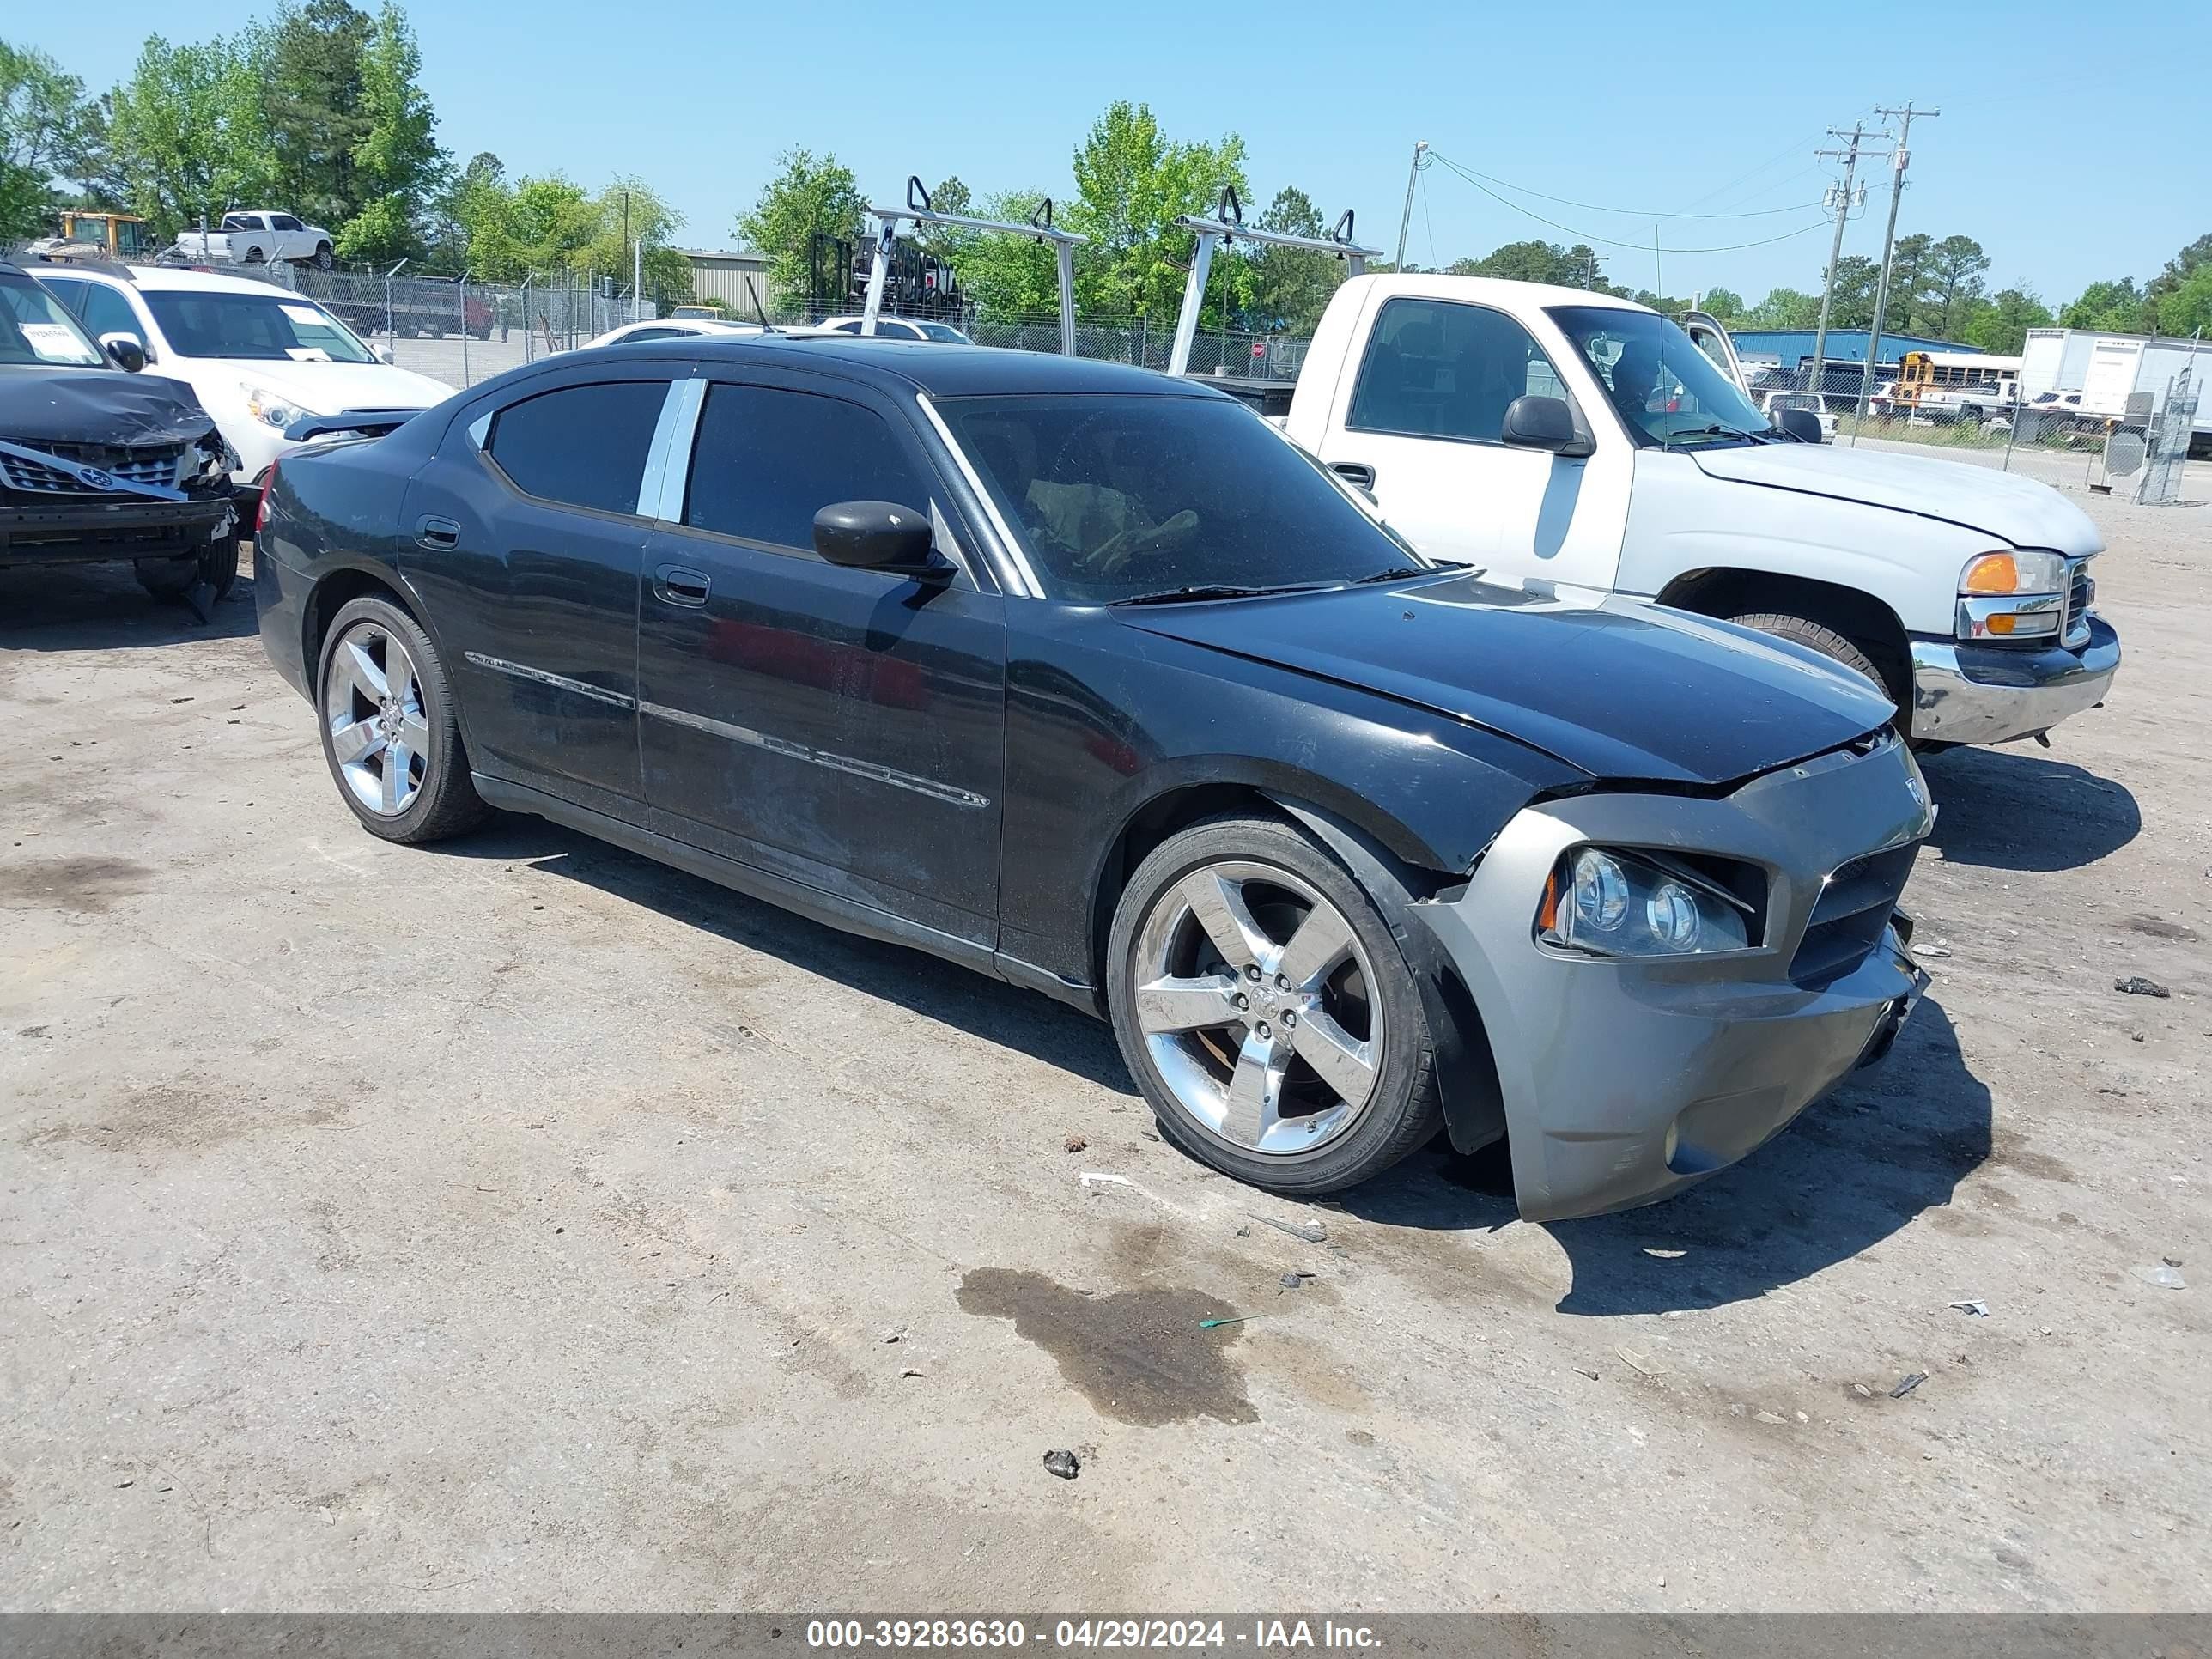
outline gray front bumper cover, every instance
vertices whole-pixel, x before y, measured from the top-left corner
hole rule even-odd
[[[1584,795],[1522,810],[1498,835],[1462,890],[1413,908],[1452,958],[1481,1013],[1499,1077],[1520,1212],[1528,1220],[1589,1215],[1661,1199],[1744,1157],[1860,1063],[1880,1056],[1928,982],[1893,928],[1853,971],[1815,990],[1792,982],[1788,969],[1829,873],[1863,854],[1923,838],[1934,823],[1924,783],[1905,746],[1891,741],[1870,755],[1831,754],[1757,778],[1723,799],[1623,793]],[[1747,951],[1676,958],[1597,959],[1540,945],[1533,928],[1546,878],[1568,848],[1584,843],[1719,855],[1763,866],[1769,881],[1765,941]]]

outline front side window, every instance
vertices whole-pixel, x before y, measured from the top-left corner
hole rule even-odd
[[[1519,396],[1535,395],[1565,398],[1565,391],[1548,359],[1525,328],[1504,313],[1485,307],[1442,301],[1397,297],[1382,307],[1355,385],[1347,424],[1352,429],[1496,443],[1500,441],[1505,410]]]
[[[668,386],[666,380],[595,383],[567,386],[526,399],[497,412],[485,447],[500,470],[525,494],[565,505],[626,514],[636,514],[644,468]]]
[[[1018,538],[1048,597],[1107,604],[1189,588],[1268,588],[1351,583],[1421,564],[1419,560],[1358,508],[1317,464],[1243,404],[1215,396],[1069,395],[945,398],[934,405]]]
[[[115,332],[126,333],[144,345],[145,329],[122,295],[100,283],[85,283],[77,309],[88,332],[96,337]]]
[[[376,361],[374,354],[337,319],[315,304],[272,290],[267,294],[204,290],[149,289],[142,295],[172,349],[184,357],[369,363]]]
[[[1602,307],[1563,307],[1548,313],[1586,361],[1631,433],[1639,441],[1684,447],[1737,443],[1764,437],[1768,423],[1747,395],[1673,320],[1653,312]]]
[[[287,215],[272,216],[271,225],[273,228],[283,231],[299,231],[304,228],[301,222],[295,217]]]
[[[702,410],[689,478],[684,523],[690,526],[784,549],[813,550],[813,517],[823,507],[849,501],[882,501],[927,514],[932,493],[886,421],[873,411],[836,398],[768,387],[717,382],[709,388]]]
[[[89,366],[105,363],[103,354],[59,299],[27,276],[0,276],[0,364]]]

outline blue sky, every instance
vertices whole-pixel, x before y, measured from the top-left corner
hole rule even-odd
[[[735,246],[732,222],[790,144],[836,152],[875,200],[897,196],[908,174],[958,175],[979,193],[1015,185],[1068,192],[1070,152],[1097,112],[1117,96],[1148,102],[1175,137],[1243,136],[1258,203],[1286,182],[1304,187],[1328,216],[1353,206],[1364,240],[1395,242],[1413,142],[1513,185],[1624,214],[1498,192],[1568,228],[1638,246],[1600,249],[1616,279],[1650,283],[1653,215],[1786,212],[1735,218],[1670,217],[1660,229],[1665,286],[1673,294],[1725,285],[1755,300],[1774,283],[1816,288],[1828,240],[1824,228],[1767,246],[1704,253],[1813,224],[1831,167],[1813,160],[1825,127],[1908,99],[1943,113],[1917,126],[1900,230],[1973,234],[1993,256],[1992,287],[2023,283],[2057,303],[2099,276],[2151,275],[2180,245],[2212,228],[2212,6],[2160,8],[2154,46],[2104,27],[2078,5],[1864,0],[1854,8],[1705,5],[1691,21],[1645,6],[1364,8],[1341,4],[1163,5],[1146,0],[1078,9],[1036,4],[719,6],[672,0],[448,0],[410,7],[446,143],[459,159],[490,149],[515,173],[560,170],[588,185],[630,171],[653,180],[685,216],[690,246]],[[197,39],[269,11],[267,5],[111,0],[16,10],[5,36],[46,49],[97,88],[122,76],[148,32]],[[1408,257],[1436,263],[1530,235],[1572,241],[1437,167],[1425,173],[1414,205]],[[1878,255],[1885,199],[1877,190],[1846,232],[1845,252]]]

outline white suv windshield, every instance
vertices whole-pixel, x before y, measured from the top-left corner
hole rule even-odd
[[[0,276],[0,365],[93,366],[105,363],[103,353],[54,296],[27,276]]]
[[[1633,436],[1643,441],[1685,447],[1766,437],[1769,423],[1730,377],[1713,362],[1674,321],[1654,313],[1599,306],[1551,307],[1548,313],[1583,355]]]
[[[141,293],[171,348],[183,357],[368,363],[376,361],[374,353],[337,320],[315,305],[273,291],[268,295],[197,290],[148,289]]]

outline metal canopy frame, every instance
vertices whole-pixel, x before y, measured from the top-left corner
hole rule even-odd
[[[1075,350],[1073,254],[1075,247],[1087,244],[1088,237],[1056,228],[1052,222],[1053,202],[1047,197],[1028,222],[1001,222],[936,210],[918,176],[909,176],[904,207],[872,207],[868,210],[879,222],[864,306],[861,335],[874,337],[898,224],[904,220],[1018,237],[1053,246],[1056,256],[1062,354],[1073,356]]]
[[[1259,245],[1324,252],[1348,261],[1352,276],[1364,274],[1366,258],[1380,257],[1383,250],[1359,246],[1354,240],[1354,214],[1348,208],[1326,237],[1313,237],[1249,228],[1243,222],[1241,203],[1233,187],[1224,187],[1212,218],[1186,216],[1176,220],[1178,228],[1195,233],[1198,239],[1166,370],[1176,376],[1186,374],[1212,258],[1218,247],[1238,240]]]

